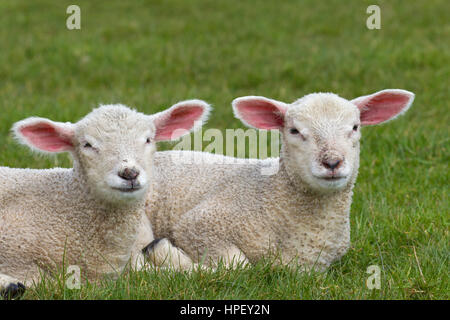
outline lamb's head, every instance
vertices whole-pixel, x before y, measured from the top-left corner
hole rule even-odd
[[[370,95],[357,98],[350,101],[331,93],[316,93],[307,95],[291,104],[284,103],[263,97],[253,96],[238,98],[233,101],[233,106],[236,117],[242,120],[247,125],[261,129],[279,129],[282,134],[283,150],[282,156],[291,174],[300,179],[311,189],[320,192],[331,192],[343,189],[355,180],[359,165],[359,142],[361,135],[360,130],[361,126],[372,125],[388,121],[405,112],[411,104],[414,98],[414,94],[405,90],[393,89],[388,89]]]
[[[95,109],[81,120],[75,123],[61,123],[41,118],[28,118],[15,124],[13,130],[19,141],[35,150],[49,153],[70,152],[73,158],[75,171],[85,181],[87,189],[99,199],[109,202],[119,202],[143,199],[151,180],[153,157],[157,141],[174,140],[201,125],[208,115],[210,105],[198,99],[181,102],[162,112],[152,115],[147,115],[134,111],[123,105],[105,105]]]

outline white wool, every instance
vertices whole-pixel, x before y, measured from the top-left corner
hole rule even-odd
[[[101,275],[115,276],[123,270],[127,264],[139,268],[143,262],[141,250],[153,240],[152,230],[144,209],[146,195],[151,189],[154,156],[158,131],[165,128],[174,121],[175,125],[168,127],[175,128],[180,122],[185,130],[190,130],[194,125],[193,120],[200,121],[206,118],[210,107],[197,99],[179,103],[168,110],[150,116],[139,113],[122,105],[106,105],[96,109],[76,123],[60,123],[35,117],[23,120],[14,125],[13,130],[18,140],[32,149],[42,152],[70,152],[75,166],[69,169],[60,168],[41,170],[0,167],[0,294],[21,282],[27,285],[40,280],[40,270],[53,272],[57,267],[75,265],[80,266],[82,275],[95,280]],[[195,115],[190,117],[188,122],[183,122],[185,116],[195,109]],[[175,114],[179,108],[183,108],[181,113]]]
[[[156,152],[155,163],[154,188],[148,198],[146,209],[156,239],[163,239],[150,248],[148,253],[155,264],[184,269],[194,267],[200,262],[213,267],[220,260],[230,265],[238,263],[253,263],[270,254],[275,254],[280,263],[297,265],[322,270],[344,255],[350,244],[350,230],[349,217],[353,188],[359,168],[360,106],[331,93],[318,93],[308,95],[290,104],[255,96],[239,98],[233,102],[234,114],[249,126],[253,126],[251,116],[260,114],[258,107],[273,108],[273,113],[282,118],[284,124],[279,127],[282,134],[282,152],[280,158],[248,161],[240,160],[233,164],[227,164],[224,156],[188,151]],[[369,100],[377,107],[391,107],[387,104],[379,105],[381,100],[393,101],[397,94],[405,94],[407,101],[400,112],[411,104],[414,94],[403,90],[382,90],[388,97],[373,94]],[[279,165],[279,171],[273,175],[262,175],[263,170],[268,164]],[[332,180],[328,177],[331,169],[325,167],[339,160],[339,165],[334,174],[336,179]],[[238,107],[240,103],[256,106],[249,118],[245,116],[246,109]],[[184,158],[194,155],[198,161],[188,164],[176,161],[182,154]],[[277,117],[269,126],[280,122]]]

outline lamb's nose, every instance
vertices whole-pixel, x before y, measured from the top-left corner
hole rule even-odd
[[[323,166],[328,169],[333,170],[338,167],[342,162],[342,160],[338,159],[339,160],[334,159],[332,160],[323,160],[322,163]]]
[[[126,168],[124,169],[117,174],[122,178],[126,180],[133,180],[137,178],[139,176],[140,172],[137,170],[133,168]]]

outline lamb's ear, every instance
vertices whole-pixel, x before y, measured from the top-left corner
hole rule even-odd
[[[62,123],[56,122],[43,118],[37,118],[34,117],[25,119],[14,124],[12,130],[18,141],[34,150],[45,152],[55,153],[73,150],[73,137],[74,135],[73,124],[69,123]]]
[[[156,131],[154,140],[159,141],[174,140],[184,135],[201,127],[208,118],[211,108],[209,104],[201,100],[186,100],[188,101],[179,102],[168,109],[152,116]]]
[[[241,120],[245,125],[260,129],[264,129],[268,130],[273,129],[281,129],[284,125],[284,117],[288,107],[285,103],[259,96],[248,96],[244,97],[236,98],[232,103],[235,117]]]
[[[360,117],[362,125],[373,125],[385,122],[393,119],[407,111],[414,99],[414,94],[408,91],[399,89],[386,89],[373,94],[356,98],[351,101],[353,103],[360,109]]]

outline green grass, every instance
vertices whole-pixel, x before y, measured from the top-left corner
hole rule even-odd
[[[174,299],[222,299],[226,298],[255,299],[448,299],[450,295],[449,272],[449,203],[448,199],[449,127],[450,25],[448,21],[450,3],[444,0],[396,1],[241,1],[133,1],[131,5],[121,1],[75,1],[81,7],[82,29],[76,32],[65,29],[66,7],[74,1],[47,1],[3,0],[0,4],[0,164],[5,166],[41,168],[72,165],[66,155],[49,158],[34,155],[16,144],[8,133],[14,122],[33,115],[60,121],[76,121],[100,103],[123,103],[148,113],[157,112],[180,100],[198,98],[213,103],[214,111],[206,128],[237,128],[243,125],[233,117],[230,103],[234,98],[244,95],[261,95],[290,102],[310,92],[329,91],[350,98],[387,88],[402,88],[417,93],[414,105],[404,117],[383,126],[363,129],[361,167],[351,212],[351,250],[325,274],[301,274],[279,267],[272,269],[267,262],[233,271],[221,270],[215,273],[199,272],[190,275],[167,272],[143,272],[127,274],[115,281],[83,286],[81,290],[69,291],[56,280],[48,281],[26,292],[25,299]],[[382,268],[381,290],[368,290],[366,268],[374,263]],[[371,3],[381,6],[381,30],[368,30],[366,9]]]

